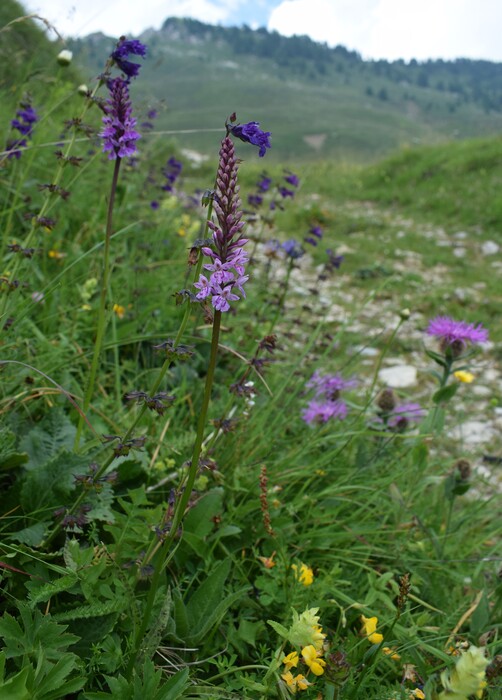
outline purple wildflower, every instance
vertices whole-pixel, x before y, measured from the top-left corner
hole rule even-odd
[[[476,325],[461,321],[456,321],[449,317],[443,316],[439,316],[431,320],[427,329],[427,334],[439,338],[445,347],[452,346],[457,346],[463,350],[468,344],[485,343],[488,339],[488,331],[480,324]]]
[[[341,264],[344,259],[344,255],[336,255],[332,249],[326,249],[326,253],[328,257],[328,262],[326,263],[326,267],[328,270],[339,269]]]
[[[354,380],[345,380],[338,374],[331,374],[321,375],[317,370],[306,384],[306,389],[314,389],[314,399],[310,401],[307,407],[302,414],[302,418],[308,423],[324,423],[333,417],[342,420],[347,416],[347,407],[344,401],[340,397],[340,392],[345,389],[354,388],[358,383]]]
[[[263,203],[263,197],[257,194],[252,194],[248,195],[248,202],[250,206],[257,208]]]
[[[20,149],[27,146],[27,139],[31,137],[33,126],[39,118],[33,107],[28,103],[20,103],[20,108],[16,113],[16,117],[11,122],[11,127],[17,130],[25,138],[13,139],[9,140],[6,146],[7,156],[9,160],[13,158],[20,159],[22,153]]]
[[[123,37],[122,36],[117,45],[116,49],[112,52],[111,57],[114,61],[119,69],[126,75],[128,80],[138,75],[141,65],[127,60],[130,54],[145,57],[146,55],[146,46],[138,40],[128,40]]]
[[[387,423],[388,427],[399,432],[403,431],[408,428],[411,422],[418,423],[421,421],[425,414],[424,409],[417,403],[410,402],[396,405],[394,409],[390,412]]]
[[[156,210],[160,207],[159,202],[155,200],[154,200],[150,202],[150,205],[151,209]]]
[[[294,198],[295,194],[295,192],[285,187],[279,186],[278,190],[280,194],[284,199],[289,197],[290,198]]]
[[[264,157],[267,148],[271,148],[270,139],[271,133],[262,131],[259,127],[259,122],[255,122],[254,121],[243,125],[227,126],[228,131],[234,136],[244,142],[250,143],[259,147],[259,157]]]
[[[299,177],[295,174],[291,172],[288,172],[284,177],[285,181],[289,184],[296,188],[298,187],[300,182]]]
[[[162,170],[162,172],[165,177],[167,181],[165,185],[163,185],[161,189],[168,192],[172,192],[174,184],[180,175],[183,168],[183,164],[174,157],[170,157],[166,165]]]
[[[290,239],[282,244],[282,248],[285,252],[287,256],[294,260],[294,259],[298,259],[303,256],[305,252],[301,246],[299,242],[293,239]]]
[[[213,204],[218,224],[208,221],[208,227],[212,230],[213,248],[203,247],[202,252],[211,259],[203,268],[211,273],[209,279],[204,275],[200,275],[199,280],[194,285],[198,292],[195,297],[200,300],[211,297],[211,302],[216,311],[227,312],[230,308],[230,302],[239,300],[240,296],[236,292],[245,297],[243,286],[249,280],[245,272],[245,265],[248,261],[248,253],[242,248],[248,241],[240,235],[245,222],[241,222],[240,200],[238,196],[237,175],[238,168],[232,139],[227,135],[222,142],[220,152],[220,160],[216,179],[217,189]]]
[[[110,96],[106,103],[106,115],[103,119],[104,127],[100,135],[103,139],[103,152],[108,152],[109,160],[131,156],[136,152],[136,141],[142,136],[134,130],[136,119],[132,117],[132,109],[128,89],[128,82],[119,77],[109,81],[108,85]]]
[[[269,177],[265,174],[263,174],[260,179],[256,185],[261,192],[265,192],[269,190],[272,182],[272,178]]]
[[[308,404],[307,408],[303,411],[302,416],[303,420],[309,424],[318,423],[325,423],[332,418],[336,418],[343,420],[347,414],[347,405],[341,400],[320,402],[313,400]]]

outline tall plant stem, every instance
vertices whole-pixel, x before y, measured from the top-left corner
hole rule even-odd
[[[122,158],[117,158],[115,161],[107,213],[104,253],[103,270],[101,285],[100,303],[98,311],[98,315],[97,330],[92,361],[83,406],[83,414],[87,413],[92,398],[102,347],[106,324],[106,307],[107,295],[110,278],[110,242],[113,230],[113,211],[120,167]],[[74,446],[76,451],[79,444],[84,422],[82,414],[79,419]]]
[[[169,533],[161,547],[157,557],[151,584],[141,625],[137,631],[135,638],[134,646],[127,668],[127,677],[131,678],[142,641],[149,624],[157,592],[171,549],[173,541],[182,522],[187,505],[197,476],[212,388],[218,351],[221,322],[221,311],[215,311],[212,330],[211,349],[201,409],[199,415],[196,437],[193,449],[191,462],[186,480],[183,486],[183,490],[177,503]]]

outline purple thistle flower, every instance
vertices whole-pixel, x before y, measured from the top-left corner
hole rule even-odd
[[[427,334],[439,338],[445,347],[455,345],[463,349],[470,343],[474,344],[487,342],[488,338],[488,331],[480,324],[476,325],[461,321],[456,321],[449,317],[443,316],[439,316],[431,320],[427,329]]]
[[[141,136],[134,128],[136,124],[136,119],[132,117],[132,110],[128,88],[128,82],[119,77],[109,81],[108,85],[110,96],[106,103],[106,114],[103,118],[104,127],[100,134],[103,139],[103,152],[108,152],[109,160],[131,156],[137,151],[136,142]]]
[[[262,131],[259,127],[259,122],[255,122],[254,121],[246,124],[233,126],[227,125],[228,132],[242,141],[250,143],[259,147],[259,157],[264,157],[267,148],[271,148],[270,139],[271,133]]]
[[[318,423],[324,423],[333,418],[337,418],[342,421],[347,415],[347,407],[344,401],[340,400],[319,402],[314,400],[308,404],[307,408],[303,411],[302,416],[303,420],[309,424]]]
[[[237,175],[238,168],[235,156],[235,149],[231,138],[227,135],[222,142],[220,150],[220,158],[216,180],[217,188],[213,204],[218,224],[208,220],[208,227],[212,230],[213,248],[205,247],[201,249],[204,255],[210,258],[210,262],[204,264],[204,269],[212,273],[208,279],[204,275],[200,275],[199,280],[194,285],[198,291],[196,298],[201,300],[211,296],[211,302],[216,311],[225,312],[229,310],[231,301],[237,301],[241,298],[234,292],[239,291],[242,297],[246,297],[243,288],[249,277],[245,274],[245,265],[248,261],[248,253],[242,248],[248,241],[240,235],[245,222],[241,222],[240,200],[238,196]]]
[[[397,431],[403,431],[408,428],[411,422],[419,423],[425,415],[424,409],[417,403],[410,402],[396,405],[389,415],[387,425],[391,428]]]
[[[308,423],[324,423],[333,417],[342,420],[347,416],[347,405],[340,397],[340,392],[345,389],[354,388],[358,383],[354,380],[346,380],[338,374],[330,374],[322,375],[316,370],[311,378],[306,384],[306,389],[314,389],[314,398],[303,412],[301,417]]]
[[[111,57],[113,59],[117,66],[127,77],[129,79],[138,75],[141,65],[127,60],[130,54],[145,57],[146,55],[146,46],[138,40],[128,40],[123,37],[122,36],[117,45],[116,49],[112,52]]]

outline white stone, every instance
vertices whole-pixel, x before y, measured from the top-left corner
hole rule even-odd
[[[457,258],[464,258],[467,252],[466,248],[462,247],[457,247],[453,249],[453,255]]]
[[[450,435],[454,439],[459,440],[467,444],[479,444],[488,443],[494,436],[494,432],[493,428],[489,423],[475,420],[467,421],[456,426],[451,430]]]
[[[397,365],[385,368],[380,370],[379,375],[379,379],[387,386],[391,388],[404,388],[414,386],[417,381],[417,369],[411,365]]]
[[[481,252],[485,255],[494,255],[500,251],[500,245],[493,241],[489,240],[484,242],[481,246]]]

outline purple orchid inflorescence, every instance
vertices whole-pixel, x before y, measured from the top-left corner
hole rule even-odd
[[[304,421],[310,424],[315,423],[325,423],[332,418],[343,420],[347,414],[347,405],[340,397],[341,391],[347,389],[354,388],[358,383],[354,380],[347,380],[343,378],[338,374],[328,374],[322,375],[317,370],[306,384],[306,388],[314,390],[314,399],[310,401],[307,407],[302,413],[302,417]]]
[[[126,76],[128,83],[130,79],[137,76],[141,67],[141,64],[129,61],[128,59],[131,54],[139,56],[144,58],[146,55],[147,47],[138,40],[127,40],[125,37],[121,37],[114,51],[112,52],[111,57],[117,66]]]
[[[107,152],[110,160],[131,156],[137,151],[136,142],[141,136],[135,129],[136,119],[132,117],[132,109],[129,95],[128,82],[120,77],[108,81],[109,95],[105,108],[106,114],[103,118],[104,127],[100,134],[103,141],[103,152]]]
[[[204,265],[204,269],[211,273],[209,278],[202,274],[194,285],[198,291],[195,298],[202,300],[210,297],[212,305],[217,311],[226,312],[230,309],[230,302],[236,301],[245,296],[244,286],[250,277],[245,274],[245,264],[248,260],[248,253],[242,248],[248,241],[240,235],[245,223],[241,221],[240,199],[238,195],[237,176],[238,168],[232,139],[227,135],[221,143],[220,158],[216,180],[217,186],[213,204],[218,224],[208,221],[208,227],[212,230],[213,248],[203,247],[202,252],[212,260]]]

